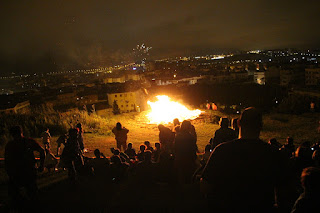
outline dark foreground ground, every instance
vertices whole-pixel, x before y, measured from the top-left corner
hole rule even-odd
[[[35,206],[34,204],[31,212],[183,212],[206,211],[205,201],[199,192],[199,186],[196,184],[180,187],[175,184],[160,183],[152,184],[144,184],[140,181],[129,179],[120,183],[108,182],[91,177],[82,177],[77,185],[71,185],[65,178],[65,173],[59,173],[57,182],[51,180],[52,184],[39,183],[39,199]],[[11,208],[6,193],[6,188],[2,184],[1,191],[2,204],[1,202],[0,212],[10,212]]]

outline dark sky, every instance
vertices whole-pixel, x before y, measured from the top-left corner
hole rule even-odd
[[[219,1],[213,0],[194,1],[184,0],[163,0],[159,1],[149,0],[118,0],[114,1],[102,0],[73,0],[37,1],[33,0],[23,1],[12,0],[0,2],[1,29],[0,38],[0,53],[2,58],[29,57],[37,57],[48,51],[58,51],[70,54],[86,53],[98,49],[104,53],[121,50],[129,50],[142,43],[153,47],[153,51],[171,55],[188,53],[193,50],[210,49],[243,49],[241,50],[291,47],[319,47],[320,41],[320,29],[319,25],[320,15],[320,0],[293,0],[289,1],[283,0],[223,0]]]

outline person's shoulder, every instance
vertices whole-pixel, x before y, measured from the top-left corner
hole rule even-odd
[[[219,145],[219,146],[226,147],[238,145],[243,142],[241,139],[235,139],[233,140],[227,141],[220,144]]]
[[[8,142],[5,146],[5,150],[10,150],[13,146],[14,148],[14,143],[16,143],[12,140]]]
[[[221,143],[215,147],[214,152],[219,152],[231,149],[239,145],[238,142],[239,142],[238,140],[240,139],[237,139],[233,140]]]
[[[25,143],[26,141],[27,146],[30,146],[36,149],[41,148],[40,144],[34,139],[32,138],[24,138]]]
[[[24,140],[28,143],[33,144],[38,144],[38,143],[35,139],[31,138],[26,138],[25,136]]]
[[[297,212],[302,212],[309,208],[309,205],[304,193],[302,193],[296,201],[293,207],[292,212],[296,213]]]

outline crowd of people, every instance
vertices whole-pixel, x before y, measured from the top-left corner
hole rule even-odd
[[[37,171],[42,171],[46,168],[50,171],[56,169],[60,157],[59,166],[67,170],[70,184],[76,185],[82,175],[94,177],[99,181],[108,181],[112,183],[118,183],[132,178],[139,184],[144,185],[160,183],[166,183],[182,186],[198,183],[210,210],[220,212],[320,212],[320,206],[316,203],[320,196],[319,182],[320,172],[320,149],[318,143],[311,145],[310,141],[302,143],[299,147],[295,147],[293,138],[288,137],[286,144],[282,145],[273,137],[267,144],[259,138],[262,127],[262,116],[258,109],[252,108],[246,108],[240,117],[231,121],[227,118],[220,118],[220,128],[214,132],[213,136],[205,147],[204,153],[200,153],[197,144],[197,136],[195,128],[189,120],[181,121],[174,119],[172,128],[159,124],[159,141],[152,145],[148,140],[139,146],[139,150],[134,149],[132,143],[127,143],[127,135],[129,131],[118,122],[112,130],[115,136],[116,148],[111,148],[112,156],[107,157],[98,149],[94,150],[94,158],[85,157],[82,125],[78,124],[66,134],[60,136],[57,141],[57,155],[52,154],[50,147],[50,134],[48,129],[42,134],[43,148],[35,140],[24,137],[21,127],[17,126],[11,128],[10,132],[13,138],[7,145],[5,151],[5,160],[6,170],[9,177],[9,194],[14,203],[21,204],[23,200],[20,191],[21,186],[25,188],[30,202],[36,198],[37,190],[36,179]],[[40,162],[37,168],[33,151],[40,152]]]

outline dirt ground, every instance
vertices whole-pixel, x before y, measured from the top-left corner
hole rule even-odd
[[[138,117],[135,123],[131,119],[127,122],[121,121],[122,125],[129,130],[127,143],[132,143],[134,148],[138,150],[140,145],[145,141],[149,141],[153,147],[156,142],[159,142],[159,131],[157,125],[139,121]],[[102,152],[107,156],[111,156],[110,148],[116,147],[116,143],[114,135],[101,135],[88,132],[84,132],[84,143],[87,150],[85,154],[86,156],[91,157],[93,156],[93,150],[98,149]],[[203,120],[196,120],[192,122],[196,129],[197,135],[197,143],[200,151],[204,151],[204,148],[208,143],[210,139],[213,135],[215,131],[219,126],[216,124],[208,123]],[[52,150],[55,155],[56,153],[56,143],[57,137],[53,137],[51,140]],[[166,124],[167,128],[172,128],[172,124]],[[40,142],[42,140],[36,139]]]
[[[312,144],[320,140],[320,135],[318,130],[320,113],[309,113],[307,114],[299,115],[269,114],[264,116],[264,125],[261,134],[261,139],[267,142],[270,138],[276,138],[281,144],[285,143],[287,137],[290,136],[294,138],[294,142],[296,146],[305,141],[311,141]],[[116,122],[121,122],[123,126],[129,129],[128,138],[128,143],[132,143],[134,148],[138,151],[139,145],[146,141],[150,141],[152,146],[158,141],[159,132],[156,124],[148,124],[143,113],[132,114],[128,113],[127,114],[115,116],[109,119],[109,123],[115,126]],[[200,118],[192,121],[197,133],[197,142],[200,152],[204,151],[204,148],[208,143],[211,137],[213,137],[214,133],[219,127],[214,117],[223,116],[219,114],[213,113],[207,112]],[[92,133],[84,128],[84,143],[88,151],[85,155],[89,157],[93,156],[93,151],[98,148],[107,156],[111,156],[110,148],[117,146],[113,135]],[[53,153],[56,154],[56,142],[57,137],[53,137],[51,141]],[[229,115],[229,119],[236,117],[238,115]],[[172,128],[172,124],[165,124],[166,127]],[[40,142],[40,139],[36,139]]]

